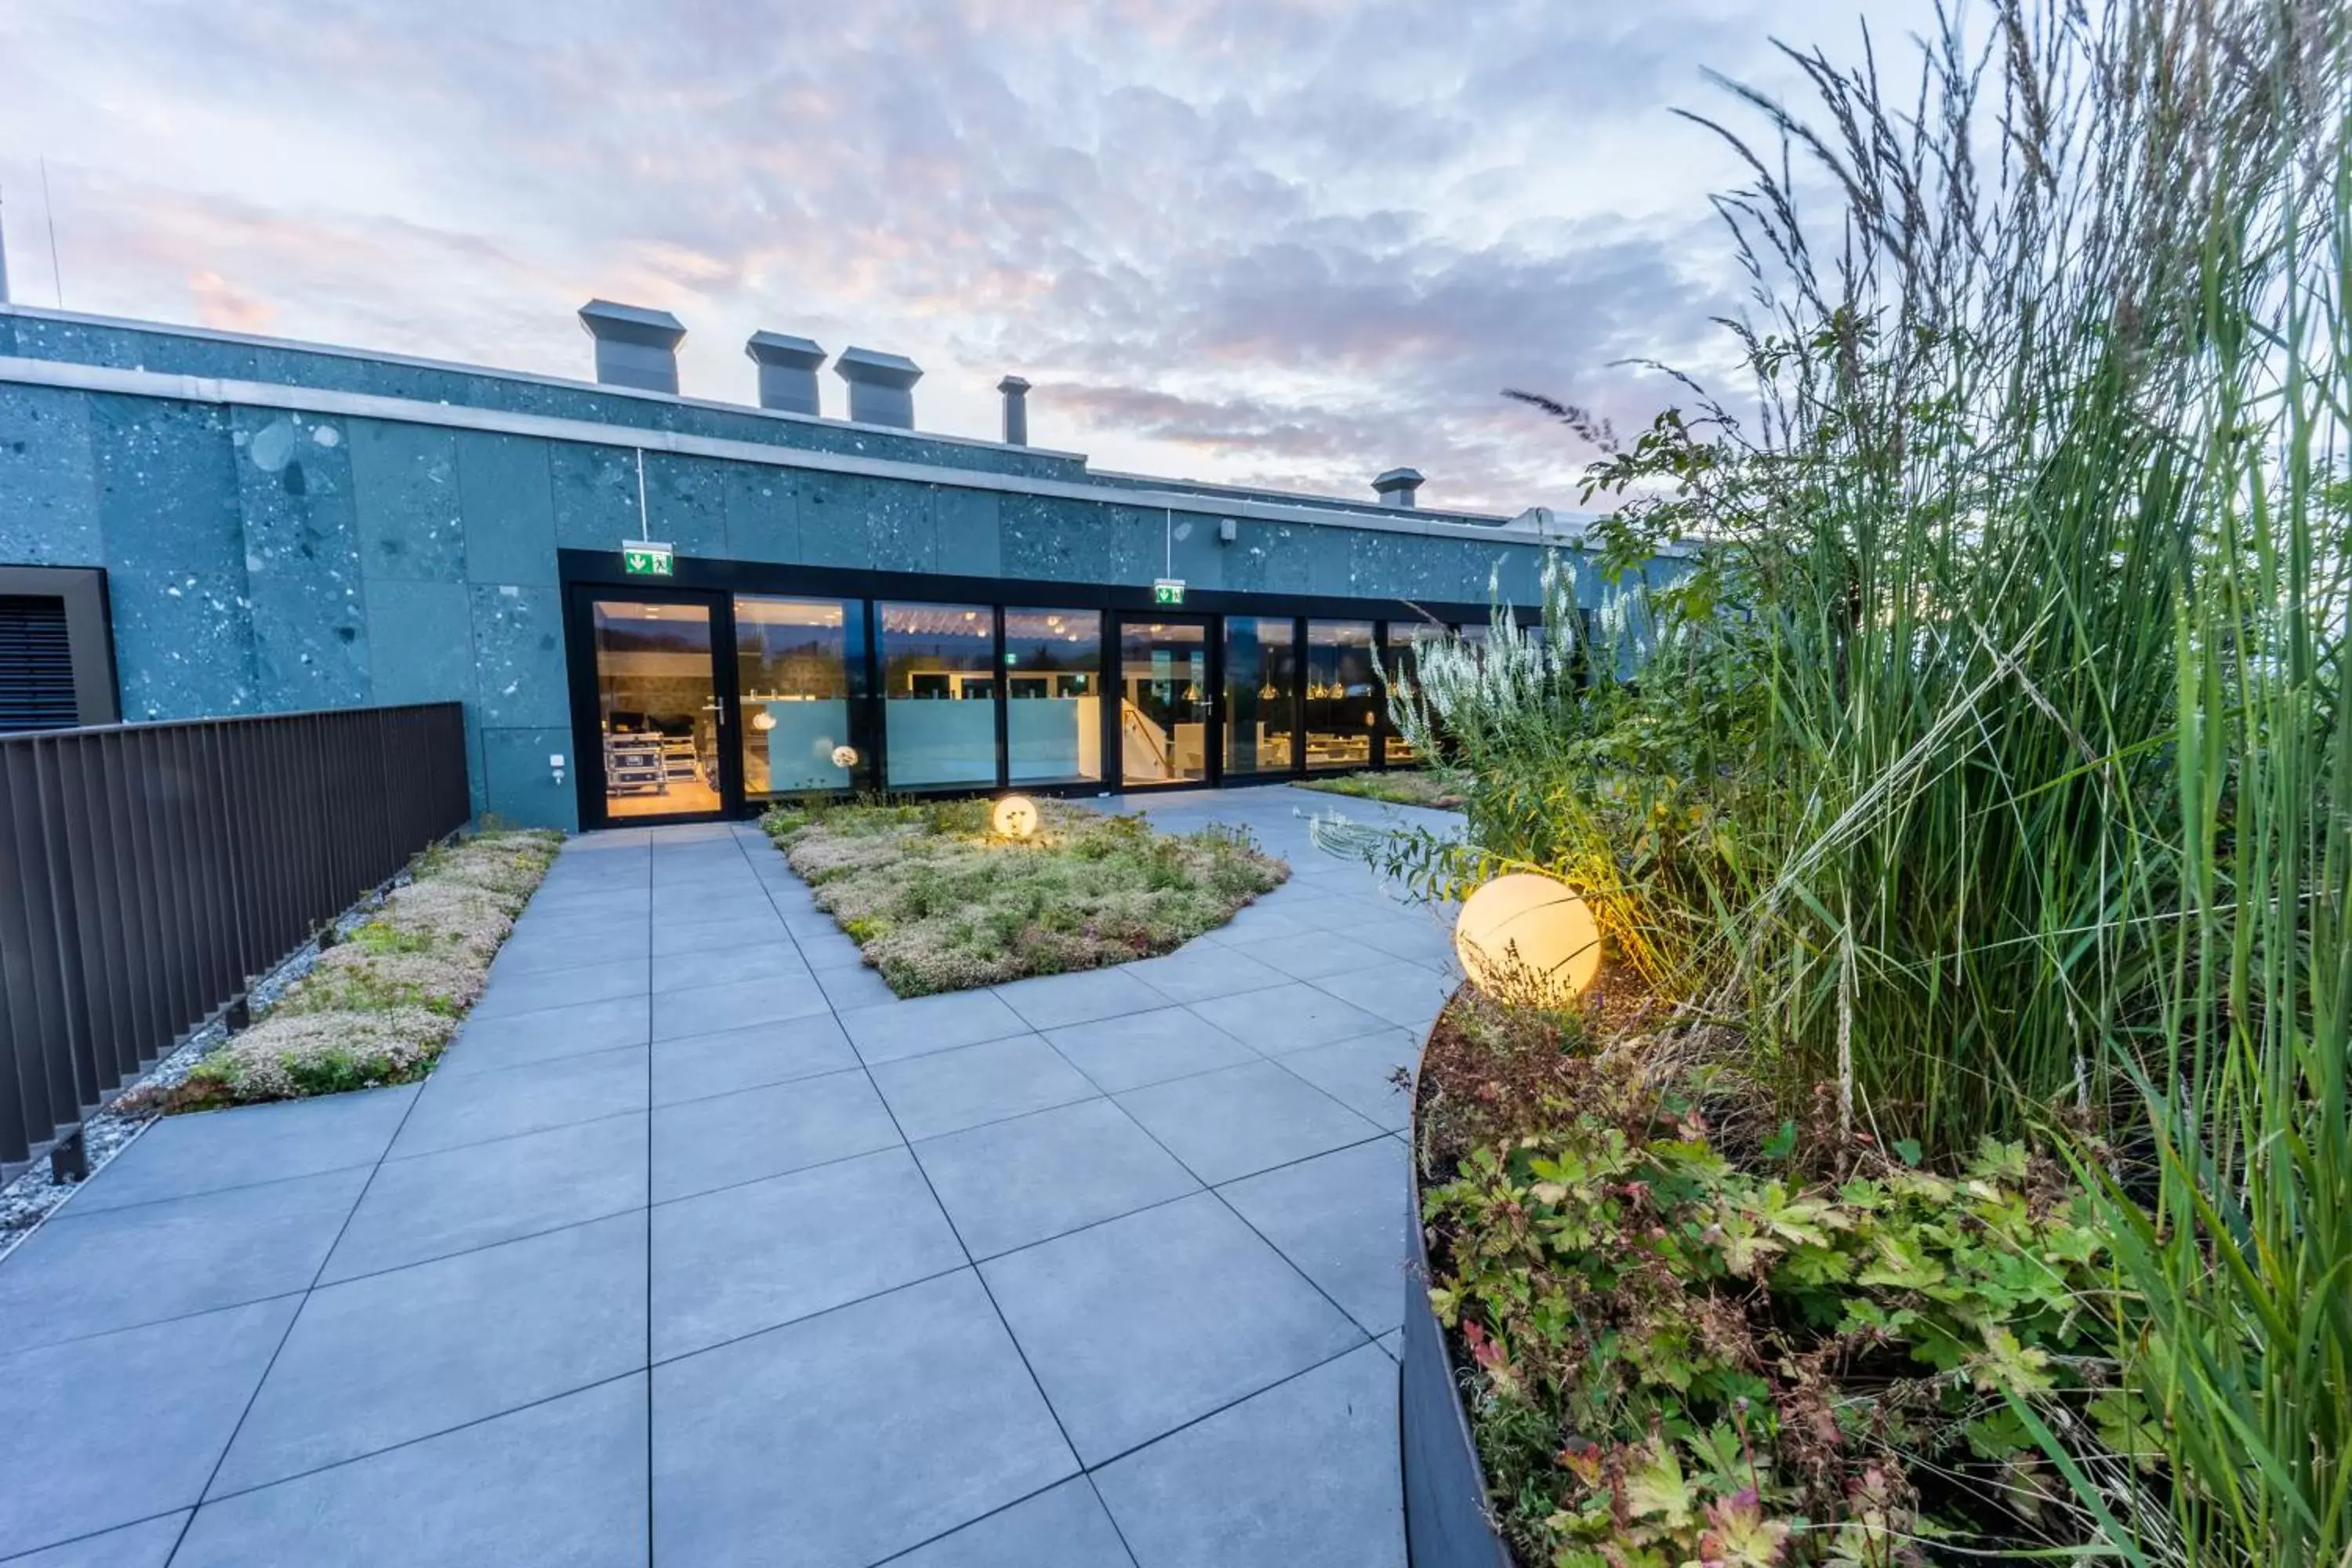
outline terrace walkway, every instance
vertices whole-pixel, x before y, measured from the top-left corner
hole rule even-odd
[[[903,1564],[914,1568],[1402,1564],[1392,1353],[1401,1316],[1406,1100],[1389,1082],[1448,988],[1444,928],[1308,846],[1298,807],[1382,816],[1391,809],[1282,788],[1150,801],[1167,826],[1245,822],[1297,869],[1290,884],[1172,957],[910,1003],[895,1000],[749,826],[621,831],[574,841],[521,920],[458,1044],[425,1085],[159,1123],[0,1267],[0,1557],[12,1568],[264,1568],[272,1564]]]

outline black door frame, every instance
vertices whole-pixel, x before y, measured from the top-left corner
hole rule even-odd
[[[570,584],[565,607],[568,643],[583,654],[569,660],[579,817],[583,829],[719,822],[741,816],[744,809],[732,595],[721,592],[687,587],[576,582]],[[710,633],[710,668],[715,709],[719,805],[713,810],[615,816],[609,812],[593,615],[597,602],[691,605],[707,610]]]
[[[1105,788],[1119,794],[1158,794],[1223,787],[1223,615],[1189,608],[1155,606],[1150,609],[1114,608],[1107,614],[1104,660],[1108,700],[1103,717]],[[1126,700],[1123,649],[1125,629],[1130,625],[1165,624],[1177,622],[1201,626],[1203,638],[1203,665],[1208,710],[1203,736],[1203,777],[1198,780],[1129,781],[1124,769],[1124,736],[1121,715]]]

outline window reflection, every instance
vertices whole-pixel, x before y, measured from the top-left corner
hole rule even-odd
[[[854,789],[856,771],[835,760],[842,748],[851,746],[852,700],[863,672],[863,603],[790,597],[740,595],[734,600],[744,786],[747,800],[762,801],[797,793]]]
[[[879,606],[887,784],[893,788],[991,785],[996,782],[994,615],[990,607],[957,605],[884,604]]]
[[[1213,707],[1208,683],[1206,627],[1198,622],[1169,621],[1146,623],[1122,622],[1120,637],[1121,697],[1119,721],[1123,780],[1129,784],[1198,781],[1207,778],[1206,724]]]
[[[1309,621],[1305,704],[1307,767],[1312,770],[1361,768],[1370,764],[1381,695],[1374,673],[1373,626],[1370,621]]]
[[[1296,731],[1298,715],[1295,621],[1290,617],[1228,616],[1225,622],[1225,769],[1229,774],[1286,772],[1294,768]]]
[[[1004,613],[1007,777],[1019,783],[1076,783],[1101,779],[1101,618],[1098,611],[1008,609]]]
[[[1387,707],[1392,693],[1412,689],[1417,682],[1419,652],[1423,646],[1443,643],[1449,634],[1444,625],[1426,621],[1395,622],[1386,623],[1384,659],[1390,685],[1381,692],[1382,707]],[[1423,760],[1420,752],[1391,726],[1384,738],[1385,760],[1389,765],[1412,765]]]
[[[599,599],[593,605],[593,636],[607,812],[613,817],[711,813],[720,808],[716,690],[709,609],[700,605]]]

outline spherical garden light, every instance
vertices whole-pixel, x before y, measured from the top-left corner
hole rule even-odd
[[[857,751],[850,745],[844,744],[835,746],[831,752],[831,759],[835,768],[849,769],[856,766],[859,759]]]
[[[993,832],[1000,837],[1011,839],[1024,839],[1033,836],[1039,825],[1040,816],[1036,805],[1027,797],[1013,795],[999,799],[992,809],[991,821]]]
[[[777,721],[773,714],[763,707],[752,716],[751,721],[751,726],[755,731],[764,732],[774,730]]]
[[[1548,876],[1523,872],[1505,875],[1481,886],[1464,902],[1455,923],[1454,946],[1466,976],[1483,991],[1501,1000],[1556,1008],[1570,1004],[1589,987],[1599,967],[1601,951],[1598,929],[1585,902],[1564,884]]]

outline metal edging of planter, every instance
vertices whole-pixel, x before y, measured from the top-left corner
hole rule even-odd
[[[1444,1331],[1428,1301],[1430,1274],[1421,1203],[1419,1100],[1430,1036],[1425,1035],[1415,1066],[1407,1193],[1412,1256],[1406,1277],[1400,1364],[1399,1440],[1409,1568],[1513,1568],[1513,1556],[1495,1527],[1487,1504],[1487,1488]]]

